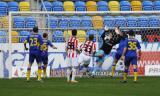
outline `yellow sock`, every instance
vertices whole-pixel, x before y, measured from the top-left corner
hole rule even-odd
[[[138,72],[134,72],[134,81],[137,81],[138,76]]]
[[[127,79],[127,73],[123,73],[123,80],[126,81]]]
[[[41,80],[41,75],[42,71],[39,67],[38,69],[38,80]]]
[[[46,78],[46,69],[43,69],[43,77]]]
[[[31,70],[27,70],[27,81],[30,80],[30,76]]]
[[[114,76],[115,72],[115,66],[112,66],[112,74],[110,75]]]

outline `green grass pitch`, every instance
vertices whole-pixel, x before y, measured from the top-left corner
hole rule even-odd
[[[160,96],[160,77],[140,77],[138,83],[133,83],[132,78],[129,78],[127,83],[120,83],[120,79],[118,78],[110,78],[105,77],[107,78],[79,78],[78,81],[80,82],[75,84],[67,83],[65,78],[53,78],[47,79],[42,83],[38,82],[34,79],[30,80],[32,81],[28,83],[24,80],[26,79],[0,79],[0,96]]]

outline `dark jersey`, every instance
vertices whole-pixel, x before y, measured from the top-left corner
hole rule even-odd
[[[109,34],[105,32],[101,35],[101,37],[103,41],[103,43],[100,49],[104,51],[105,54],[109,54],[111,51],[113,46],[119,43],[120,41],[123,37],[118,34],[116,37],[117,38],[106,39],[106,36]]]

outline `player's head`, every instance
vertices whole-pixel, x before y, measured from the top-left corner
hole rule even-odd
[[[47,33],[43,33],[43,38],[48,38],[48,34]]]
[[[72,30],[72,36],[76,36],[77,34],[77,30],[73,29],[75,30]]]
[[[94,40],[94,35],[92,34],[90,35],[89,36],[89,40],[92,41]]]
[[[35,26],[33,29],[33,31],[34,33],[38,33],[38,26]]]
[[[113,36],[111,32],[108,31],[110,30],[105,30],[105,39],[111,39]]]
[[[133,30],[129,30],[128,35],[131,36],[135,36],[135,32]]]

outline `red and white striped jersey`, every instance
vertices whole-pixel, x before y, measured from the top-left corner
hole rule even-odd
[[[66,50],[67,48],[68,57],[73,57],[71,58],[77,57],[76,49],[78,49],[78,39],[77,38],[72,36],[73,37],[70,37],[67,43]]]
[[[88,41],[90,40],[86,41],[80,48],[82,49],[82,53],[83,51],[86,55],[90,55],[89,56],[93,54],[94,51],[95,53],[96,49],[96,44],[92,41]]]

